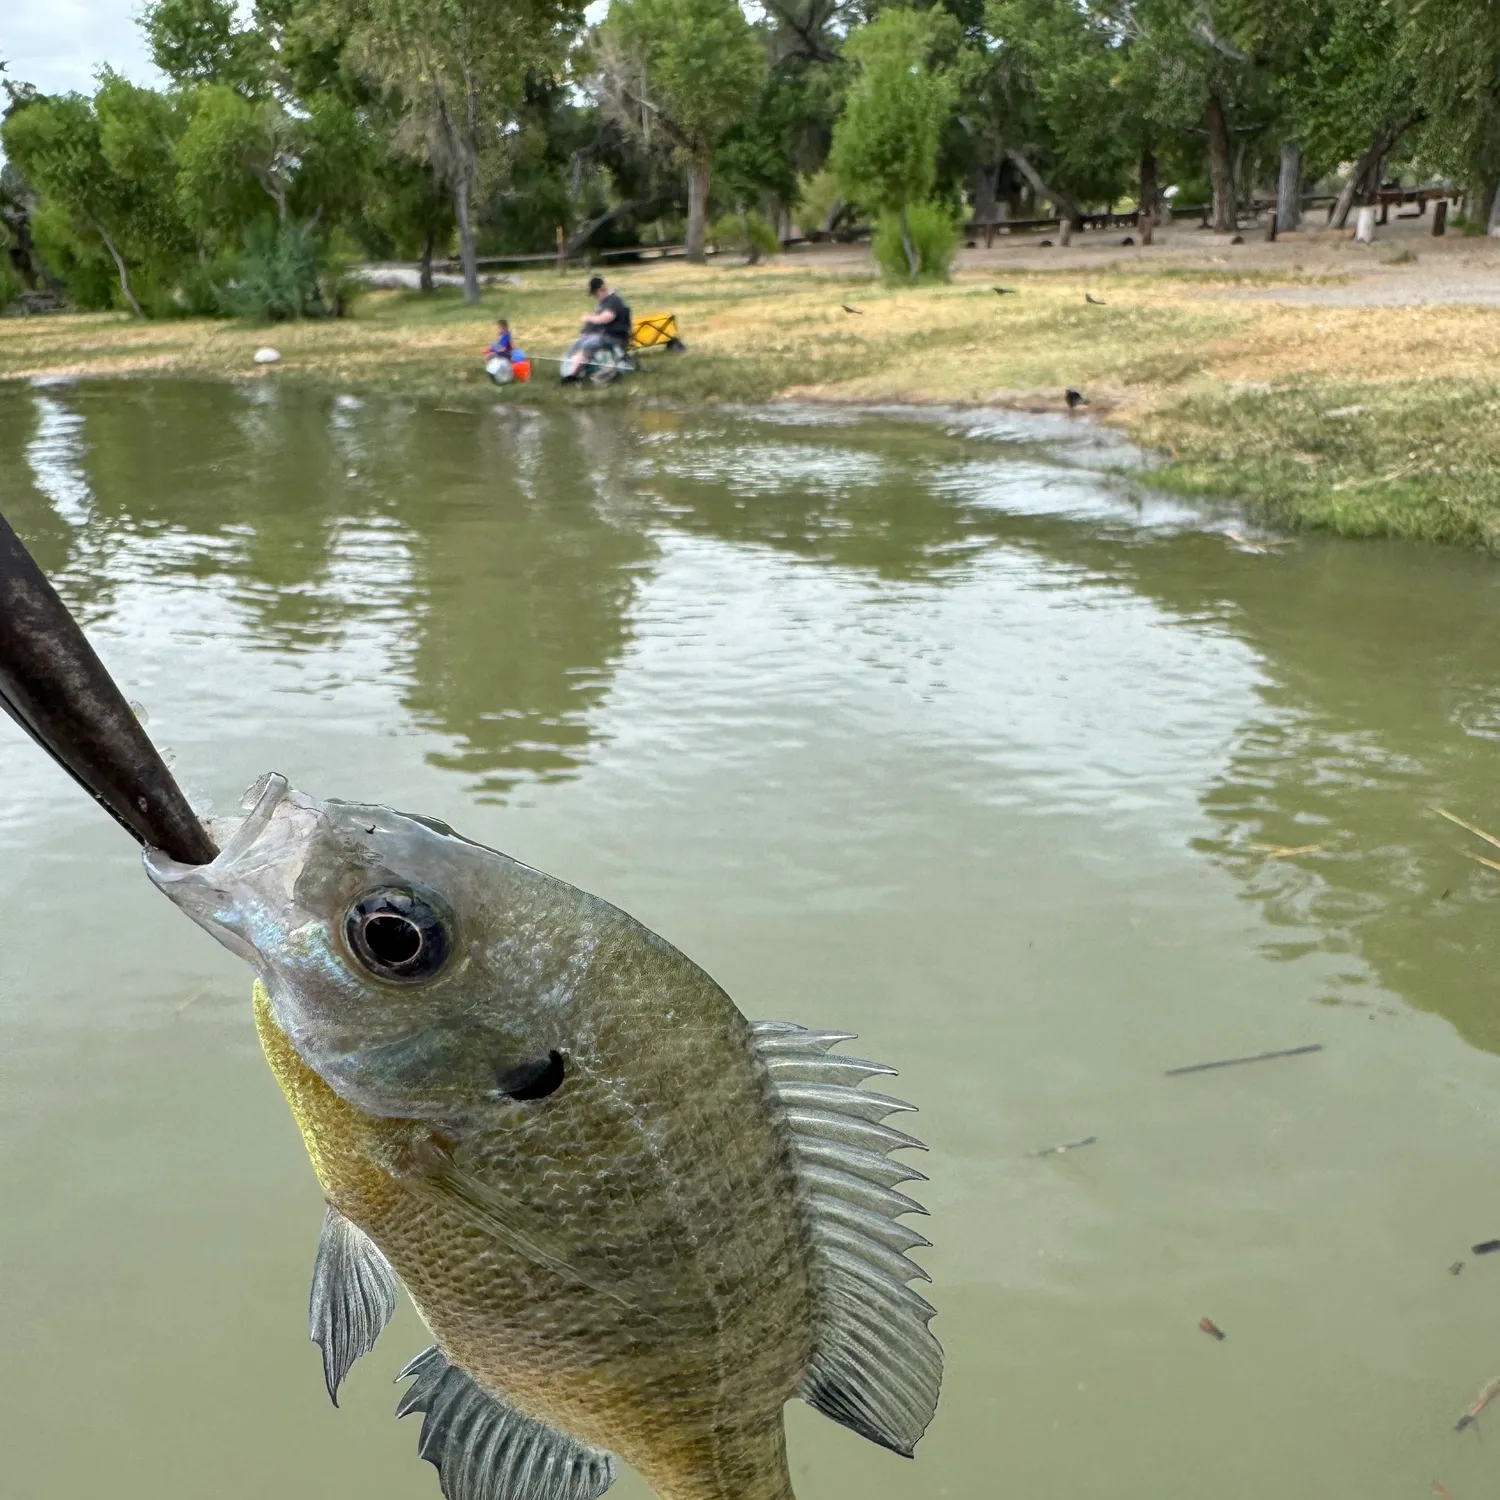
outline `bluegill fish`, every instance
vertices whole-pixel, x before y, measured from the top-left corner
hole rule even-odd
[[[612,1482],[616,1455],[640,1471],[663,1500],[791,1500],[782,1407],[794,1395],[871,1440],[909,1457],[936,1409],[943,1355],[928,1326],[933,1310],[907,1283],[926,1274],[905,1253],[929,1242],[901,1220],[922,1210],[898,1185],[922,1175],[890,1154],[920,1144],[884,1121],[911,1106],[859,1086],[892,1070],[832,1051],[848,1035],[746,1020],[708,974],[618,908],[424,819],[373,806],[310,799],[271,775],[216,860],[191,866],[148,851],[145,865],[160,890],[256,970],[255,1017],[265,1051],[299,1126],[328,1204],[314,1271],[310,1316],[330,1395],[382,1330],[403,1287],[436,1341],[410,1365],[399,1413],[423,1412],[419,1452],[436,1464],[449,1500],[592,1500]]]

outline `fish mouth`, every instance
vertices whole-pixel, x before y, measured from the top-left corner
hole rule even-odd
[[[142,852],[143,863],[148,875],[159,889],[170,895],[170,887],[189,879],[205,880],[213,884],[215,876],[226,874],[249,850],[271,822],[278,808],[290,793],[290,783],[282,773],[271,772],[261,777],[246,796],[255,799],[249,811],[212,861],[207,864],[186,863],[175,859],[161,849],[147,847]]]
[[[264,966],[254,941],[255,921],[243,898],[247,863],[255,863],[249,857],[292,794],[287,777],[278,773],[267,773],[246,796],[255,798],[252,807],[213,860],[206,864],[192,864],[176,860],[162,850],[148,847],[142,851],[143,866],[153,884],[224,946],[259,970]]]

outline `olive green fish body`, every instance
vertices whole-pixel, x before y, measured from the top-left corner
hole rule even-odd
[[[846,1036],[747,1020],[702,969],[618,909],[428,821],[365,805],[314,802],[269,777],[252,811],[210,866],[185,866],[149,853],[146,868],[167,895],[257,969],[256,1026],[330,1204],[315,1269],[309,1328],[322,1349],[329,1394],[379,1335],[403,1286],[436,1340],[404,1373],[413,1379],[397,1411],[423,1413],[419,1452],[438,1465],[448,1500],[595,1500],[613,1479],[612,1453],[636,1467],[664,1500],[790,1500],[781,1408],[794,1395],[876,1442],[908,1455],[934,1412],[942,1353],[926,1326],[933,1310],[905,1284],[922,1273],[905,1252],[927,1241],[899,1220],[922,1209],[895,1186],[919,1175],[889,1153],[920,1144],[883,1122],[906,1105],[858,1086],[884,1069],[831,1051]]]
[[[495,1133],[458,1156],[480,1182],[503,1183],[517,1202],[547,1216],[554,1246],[577,1232],[576,1275],[503,1251],[463,1209],[411,1189],[423,1177],[411,1159],[429,1135],[423,1123],[370,1116],[343,1101],[301,1060],[271,1016],[268,997],[258,984],[255,1009],[262,1045],[295,1117],[328,1201],[381,1247],[443,1351],[489,1391],[624,1458],[644,1474],[664,1500],[774,1500],[785,1493],[781,1406],[794,1394],[810,1353],[812,1320],[809,1257],[796,1231],[790,1163],[775,1131],[748,1132],[757,1151],[747,1151],[743,1133],[722,1155],[711,1150],[719,1115],[688,1107],[667,1131],[595,1099],[604,1089],[569,1092],[570,1121]],[[726,1193],[747,1211],[727,1216],[712,1211]],[[632,1227],[632,1239],[607,1233],[616,1223]],[[761,1105],[751,1088],[737,1105]]]

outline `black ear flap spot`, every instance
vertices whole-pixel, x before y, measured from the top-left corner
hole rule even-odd
[[[565,1062],[561,1053],[553,1049],[545,1058],[529,1060],[510,1068],[496,1071],[496,1093],[518,1101],[530,1101],[544,1098],[554,1093],[561,1086],[565,1076]]]

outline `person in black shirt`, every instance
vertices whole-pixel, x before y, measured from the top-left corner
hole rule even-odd
[[[617,293],[609,289],[602,276],[594,275],[587,286],[596,303],[596,310],[583,318],[580,335],[564,354],[561,374],[564,381],[575,379],[590,355],[607,342],[617,343],[622,351],[628,346],[631,329],[631,316],[629,307]]]

